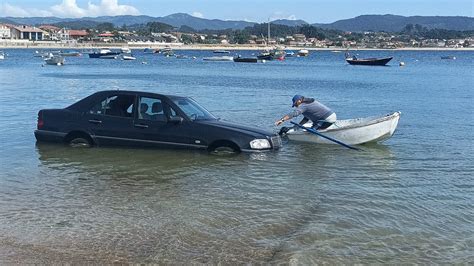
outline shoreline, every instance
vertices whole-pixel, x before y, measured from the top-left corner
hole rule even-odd
[[[0,41],[0,49],[68,49],[72,50],[97,49],[107,48],[112,49],[128,48],[133,49],[143,49],[147,48],[158,49],[168,47],[170,47],[175,50],[201,50],[205,51],[214,50],[263,50],[269,47],[268,46],[250,45],[202,45],[197,44],[187,45],[175,43],[161,43],[157,44],[143,43],[110,43],[112,44],[98,43],[72,44],[63,43],[31,42],[24,41],[14,42],[8,41],[4,42]],[[299,50],[304,49],[312,51],[328,51],[365,50],[408,51],[474,51],[474,47],[461,48],[445,47],[414,47],[392,48],[377,48],[355,47],[348,48],[336,47],[315,47],[289,46],[279,45],[279,47],[284,47],[285,50]]]

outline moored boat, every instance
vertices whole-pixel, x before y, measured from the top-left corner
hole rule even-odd
[[[257,58],[260,60],[284,60],[286,55],[286,53],[284,50],[280,49],[275,49],[271,50],[265,50],[258,55]]]
[[[214,56],[212,57],[206,57],[202,59],[205,61],[234,61],[234,58],[231,56]]]
[[[150,54],[157,53],[157,50],[156,50],[152,48],[145,48],[143,52],[147,54]]]
[[[394,133],[397,127],[401,112],[396,112],[382,116],[378,116],[344,120],[338,120],[332,125],[326,129],[317,131],[320,133],[349,145],[354,145],[368,143],[381,142],[391,137]],[[324,144],[333,144],[335,143],[299,128],[292,128],[286,132],[288,140]],[[313,123],[306,123],[304,127],[311,127]]]
[[[49,65],[64,65],[65,59],[64,57],[59,55],[55,55],[51,53],[50,52],[49,56],[44,59],[45,63]]]
[[[120,49],[122,54],[131,54],[132,53],[131,49],[127,47],[124,47]]]
[[[298,56],[303,57],[305,57],[309,55],[309,51],[305,49],[300,50],[298,52]]]
[[[0,60],[4,60],[5,59],[5,55],[3,51],[0,51]]]
[[[441,56],[441,59],[454,60],[457,58],[454,56]]]
[[[113,59],[117,58],[117,56],[121,53],[119,52],[112,52],[111,50],[107,49],[102,49],[98,52],[90,53],[89,56],[89,58],[93,58],[108,59]]]
[[[61,56],[81,56],[81,53],[78,51],[70,50],[68,51],[60,51],[59,54]]]
[[[258,61],[258,59],[254,57],[241,57],[240,55],[238,56],[233,58],[234,63],[235,62],[250,63],[257,63]]]
[[[130,54],[130,55],[123,54],[122,57],[121,55],[122,60],[136,60],[136,56],[135,58],[134,56]]]
[[[359,59],[355,57],[349,57],[345,59],[349,64],[354,65],[366,65],[381,66],[385,66],[389,61],[393,59],[393,57],[379,58],[371,58]]]
[[[228,54],[232,52],[225,50],[224,50],[214,50],[213,53],[222,54]]]

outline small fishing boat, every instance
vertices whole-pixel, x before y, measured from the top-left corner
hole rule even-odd
[[[292,51],[285,51],[286,55],[286,57],[295,57],[295,53]]]
[[[457,58],[454,56],[441,56],[441,59],[451,60],[455,60]]]
[[[0,60],[4,60],[5,59],[5,55],[3,51],[0,51]]]
[[[188,59],[189,57],[185,55],[175,55],[175,58],[180,59]]]
[[[276,48],[277,49],[269,50],[265,50],[258,55],[257,58],[260,60],[280,60],[280,61],[285,59],[286,53],[284,50]]]
[[[121,59],[124,60],[137,60],[135,59],[137,58],[132,55],[131,54],[129,55],[122,54]]]
[[[385,66],[389,61],[393,59],[393,57],[379,58],[371,58],[359,59],[355,57],[349,57],[345,59],[349,64],[354,65],[366,65],[381,66]]]
[[[397,127],[401,112],[395,112],[382,116],[378,116],[344,120],[338,120],[331,126],[323,130],[318,130],[319,133],[337,140],[349,145],[354,145],[368,143],[381,142],[391,137],[394,133]],[[289,140],[296,141],[325,144],[335,144],[333,142],[299,128],[292,128],[285,133]],[[308,128],[312,126],[311,122],[304,124],[303,126]]]
[[[108,59],[116,59],[120,52],[112,52],[111,50],[107,49],[102,49],[98,52],[90,53],[89,56],[89,58],[93,58]]]
[[[131,54],[132,53],[131,49],[127,47],[124,47],[120,49],[122,54]]]
[[[144,51],[144,53],[149,54],[157,53],[157,51],[155,49],[151,48],[145,48]]]
[[[61,56],[65,56],[63,57],[68,56],[72,57],[75,56],[81,56],[81,53],[78,51],[71,50],[67,51],[60,51],[59,54]]]
[[[55,55],[51,53],[50,52],[49,56],[44,59],[44,60],[47,65],[56,65],[61,66],[59,65],[64,65],[65,59],[64,57],[59,55]]]
[[[309,51],[305,49],[300,50],[298,52],[298,56],[303,57],[305,57],[309,55]]]
[[[254,57],[241,57],[240,55],[238,56],[233,58],[234,63],[235,62],[248,63],[257,63],[258,61],[258,59]]]
[[[212,57],[206,57],[202,59],[205,61],[234,61],[234,57],[230,56],[214,56]]]
[[[34,56],[34,57],[38,57],[45,58],[49,56],[49,52],[43,52],[35,51]]]
[[[214,50],[213,53],[222,54],[229,54],[232,52],[225,50]]]

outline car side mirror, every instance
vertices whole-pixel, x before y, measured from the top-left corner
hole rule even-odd
[[[174,116],[169,118],[169,123],[179,124],[183,122],[185,120],[180,116]]]

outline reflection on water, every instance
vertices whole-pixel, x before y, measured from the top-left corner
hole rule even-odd
[[[171,264],[207,263],[218,264],[314,264],[324,262],[331,264],[378,263],[400,264],[463,263],[474,261],[472,243],[474,213],[472,133],[472,80],[466,79],[472,68],[472,53],[458,51],[457,60],[447,63],[439,60],[439,54],[432,52],[364,51],[367,56],[381,57],[393,53],[408,62],[406,67],[373,68],[346,67],[343,58],[330,52],[315,52],[310,57],[263,64],[218,64],[168,59],[138,53],[138,63],[72,57],[62,68],[40,67],[43,62],[30,59],[34,51],[18,49],[6,52],[12,55],[0,67],[0,90],[0,263],[111,263],[148,263]],[[393,138],[380,145],[364,145],[359,153],[336,145],[314,145],[289,142],[278,152],[215,156],[206,152],[107,148],[75,149],[60,145],[36,144],[33,134],[38,109],[61,108],[96,91],[104,89],[130,89],[191,96],[222,118],[275,131],[273,122],[290,109],[291,94],[300,94],[314,96],[331,106],[341,118],[360,117],[401,110],[403,114],[398,129]],[[206,52],[184,51],[189,56],[204,57]],[[455,121],[448,114],[457,114]]]

